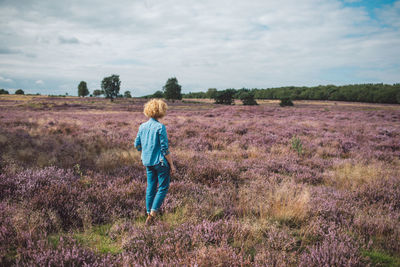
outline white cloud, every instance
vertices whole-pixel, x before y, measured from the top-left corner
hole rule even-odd
[[[392,66],[398,64],[400,56],[396,49],[400,47],[399,20],[390,5],[376,11],[388,27],[382,28],[381,24],[370,18],[364,8],[346,7],[339,1],[316,0],[250,1],[188,1],[178,0],[114,1],[112,5],[91,1],[70,1],[66,3],[41,0],[12,6],[0,4],[0,38],[7,41],[7,46],[25,54],[2,54],[0,71],[12,77],[35,80],[39,77],[46,80],[46,86],[64,90],[71,88],[73,94],[79,81],[84,80],[93,87],[99,88],[102,78],[114,73],[119,74],[122,82],[122,91],[129,89],[136,96],[158,91],[169,77],[176,76],[186,92],[211,87],[222,89],[230,87],[265,87],[289,85],[314,85],[320,83],[331,83],[320,74],[334,68],[357,68],[361,70],[352,82],[367,82],[378,79],[382,82],[397,82],[394,75],[383,75],[378,72],[396,73]],[[361,71],[372,66],[379,66],[380,70],[372,72]],[[27,59],[24,55],[29,54],[37,56]],[[398,7],[399,1],[393,6]]]
[[[13,82],[13,80],[9,78],[5,78],[1,76],[0,77],[0,82],[4,82],[9,83]]]
[[[43,85],[45,83],[41,80],[37,80],[35,83],[39,85]]]

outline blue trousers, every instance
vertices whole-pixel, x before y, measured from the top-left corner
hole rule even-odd
[[[153,211],[157,212],[161,206],[168,191],[170,180],[170,168],[167,162],[162,161],[158,164],[153,166],[146,166],[147,176],[146,202],[147,213]],[[157,188],[157,183],[158,185],[158,191]]]

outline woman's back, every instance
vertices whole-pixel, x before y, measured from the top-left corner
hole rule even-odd
[[[152,117],[148,121],[140,125],[137,137],[135,143],[136,147],[140,146],[140,150],[142,151],[142,161],[144,166],[153,166],[165,159],[162,157],[168,154],[168,141],[167,134],[165,126]]]

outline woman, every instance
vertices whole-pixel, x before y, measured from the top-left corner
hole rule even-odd
[[[168,191],[170,180],[170,171],[172,175],[175,171],[175,167],[168,149],[168,141],[166,127],[158,121],[165,116],[167,109],[167,105],[163,100],[157,99],[152,99],[145,104],[144,109],[144,115],[150,119],[148,121],[140,125],[138,133],[135,142],[135,146],[137,150],[142,152],[141,157],[143,165],[146,166],[147,176],[146,203],[147,214],[146,225],[150,225],[159,211],[160,208]],[[157,191],[157,182],[159,186]]]

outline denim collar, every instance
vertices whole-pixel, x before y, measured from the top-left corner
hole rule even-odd
[[[158,120],[154,118],[151,117],[150,120],[152,120],[158,122]]]

